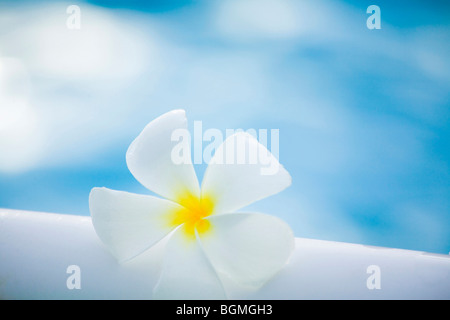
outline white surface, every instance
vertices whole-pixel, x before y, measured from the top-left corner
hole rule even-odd
[[[5,299],[150,299],[159,274],[159,262],[161,258],[161,246],[155,248],[122,265],[118,264],[111,254],[106,250],[93,229],[90,217],[0,209],[0,298]],[[405,250],[383,248],[326,241],[296,238],[296,249],[288,265],[262,288],[255,292],[237,288],[231,284],[226,284],[230,298],[247,299],[450,299],[450,256]],[[66,272],[69,265],[77,265],[80,269],[81,288],[69,290],[65,284],[70,274]],[[370,265],[379,266],[381,289],[367,289],[367,279],[372,275],[366,271]]]

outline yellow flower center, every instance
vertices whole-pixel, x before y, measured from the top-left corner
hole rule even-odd
[[[195,230],[199,234],[205,233],[211,229],[211,223],[205,218],[213,214],[214,204],[211,197],[205,196],[198,198],[190,193],[186,193],[178,198],[176,202],[182,206],[182,208],[175,211],[170,217],[170,224],[173,228],[182,224],[185,235],[191,238],[195,238]]]

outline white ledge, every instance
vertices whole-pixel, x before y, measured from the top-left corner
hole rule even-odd
[[[125,264],[119,265],[104,247],[98,238],[93,228],[90,217],[0,209],[0,299],[151,299],[152,291],[158,276],[158,263],[161,257],[161,250],[157,248],[153,249]],[[257,292],[238,290],[233,286],[228,287],[230,299],[450,299],[450,256],[416,251],[374,247],[355,244],[296,238],[296,248],[289,264]],[[80,267],[80,289],[68,289],[66,283],[71,274],[66,271],[71,264]],[[379,270],[378,277],[380,288],[369,289],[367,285],[368,278],[374,275],[368,266],[377,266]]]

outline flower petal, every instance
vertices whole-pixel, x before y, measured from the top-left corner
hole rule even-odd
[[[211,264],[202,249],[197,239],[187,239],[182,225],[171,234],[165,249],[165,253],[163,265],[159,281],[154,289],[154,299],[226,299],[225,292],[221,282]]]
[[[212,226],[212,231],[199,236],[203,249],[217,272],[225,275],[240,284],[255,287],[259,287],[285,266],[294,248],[295,240],[293,233],[287,224],[278,218],[270,215],[255,213],[234,213],[211,216],[207,218]]]
[[[201,190],[202,196],[206,195],[215,200],[214,213],[232,212],[263,198],[280,192],[291,184],[291,178],[289,174],[273,155],[260,143],[255,138],[249,134],[244,132],[239,132],[226,139],[222,145],[218,147],[204,175]]]
[[[112,190],[105,188],[93,188],[90,194],[89,203],[92,220],[96,232],[102,241],[119,261],[127,260],[141,253],[152,246],[166,235],[174,229],[170,225],[168,217],[170,213],[182,207],[171,201],[147,195],[141,195],[125,192]]]
[[[140,183],[150,190],[168,199],[176,201],[180,194],[184,194],[188,193],[198,196],[200,191],[198,180],[191,159],[191,144],[190,135],[187,129],[187,121],[184,110],[175,110],[164,114],[149,123],[132,143],[129,148],[126,155],[126,159],[129,170]],[[175,158],[178,154],[177,150],[183,153],[182,159]],[[181,145],[181,151],[176,148]]]

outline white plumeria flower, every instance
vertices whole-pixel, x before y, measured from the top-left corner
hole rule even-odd
[[[126,261],[142,253],[167,236],[168,240],[164,249],[164,259],[159,280],[154,289],[154,298],[171,299],[225,299],[226,295],[221,279],[228,277],[239,284],[258,288],[285,266],[294,248],[294,236],[288,225],[274,216],[257,213],[236,213],[235,211],[256,201],[279,192],[291,184],[291,177],[274,156],[251,135],[241,132],[228,137],[216,151],[205,172],[201,188],[192,163],[176,164],[170,159],[175,142],[170,138],[175,129],[187,129],[187,121],[184,110],[174,110],[163,115],[149,123],[129,147],[126,156],[128,168],[140,183],[163,198],[147,195],[141,195],[101,188],[92,188],[89,201],[93,225],[99,237],[119,261]],[[231,143],[263,152],[279,165],[277,172],[271,175],[261,175],[262,163],[248,164],[225,163],[219,158]]]

